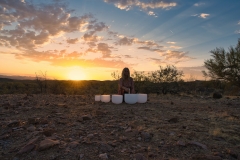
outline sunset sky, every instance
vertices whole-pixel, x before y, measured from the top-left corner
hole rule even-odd
[[[98,80],[112,80],[111,73],[116,71],[120,72],[125,67],[130,68],[131,73],[134,71],[146,71],[146,72],[158,70],[160,66],[173,65],[184,72],[185,78],[192,77],[196,79],[203,79],[201,71],[203,70],[204,60],[212,58],[210,51],[218,47],[222,47],[227,50],[231,46],[235,46],[240,36],[240,0],[0,0],[0,75],[8,75],[33,76],[41,71],[46,72],[48,77],[52,79],[75,79]]]

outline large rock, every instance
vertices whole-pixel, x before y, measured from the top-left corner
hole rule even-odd
[[[38,141],[39,137],[37,137],[31,140],[19,150],[17,154],[21,154],[32,151],[32,150],[36,148],[35,142],[36,143]]]

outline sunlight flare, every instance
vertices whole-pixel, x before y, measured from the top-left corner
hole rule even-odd
[[[71,69],[68,74],[68,79],[73,80],[85,80],[86,79],[86,75],[83,70],[79,67],[75,67]]]

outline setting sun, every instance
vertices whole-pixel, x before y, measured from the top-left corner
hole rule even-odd
[[[39,71],[47,74],[47,79],[70,80],[111,80],[116,79],[110,74],[128,67],[131,71],[144,72],[152,72],[158,70],[160,66],[172,65],[184,73],[185,79],[206,80],[201,71],[208,71],[204,62],[211,58],[210,52],[217,47],[226,48],[230,46],[235,45],[239,38],[240,32],[240,23],[239,12],[240,0],[232,0],[231,2],[214,0],[210,1],[184,0],[170,0],[123,0],[67,0],[69,1],[55,0],[42,1],[38,0],[0,0],[0,75],[7,78],[12,77],[22,79],[34,79],[36,75]],[[144,17],[143,21],[139,20]]]
[[[74,68],[70,71],[69,71],[68,75],[68,79],[73,80],[82,80],[86,79],[86,75],[85,74],[81,69],[82,68]]]

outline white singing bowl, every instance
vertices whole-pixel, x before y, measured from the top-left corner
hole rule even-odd
[[[110,102],[110,95],[101,95],[101,101],[104,102]]]
[[[123,95],[112,95],[112,101],[114,104],[118,104],[122,103],[123,99]]]
[[[124,99],[126,103],[131,104],[135,104],[136,103],[138,99],[137,94],[124,94]]]
[[[147,94],[139,94],[137,95],[138,99],[137,102],[140,103],[146,103],[147,101]]]
[[[95,95],[95,101],[100,101],[101,99],[101,95]]]

